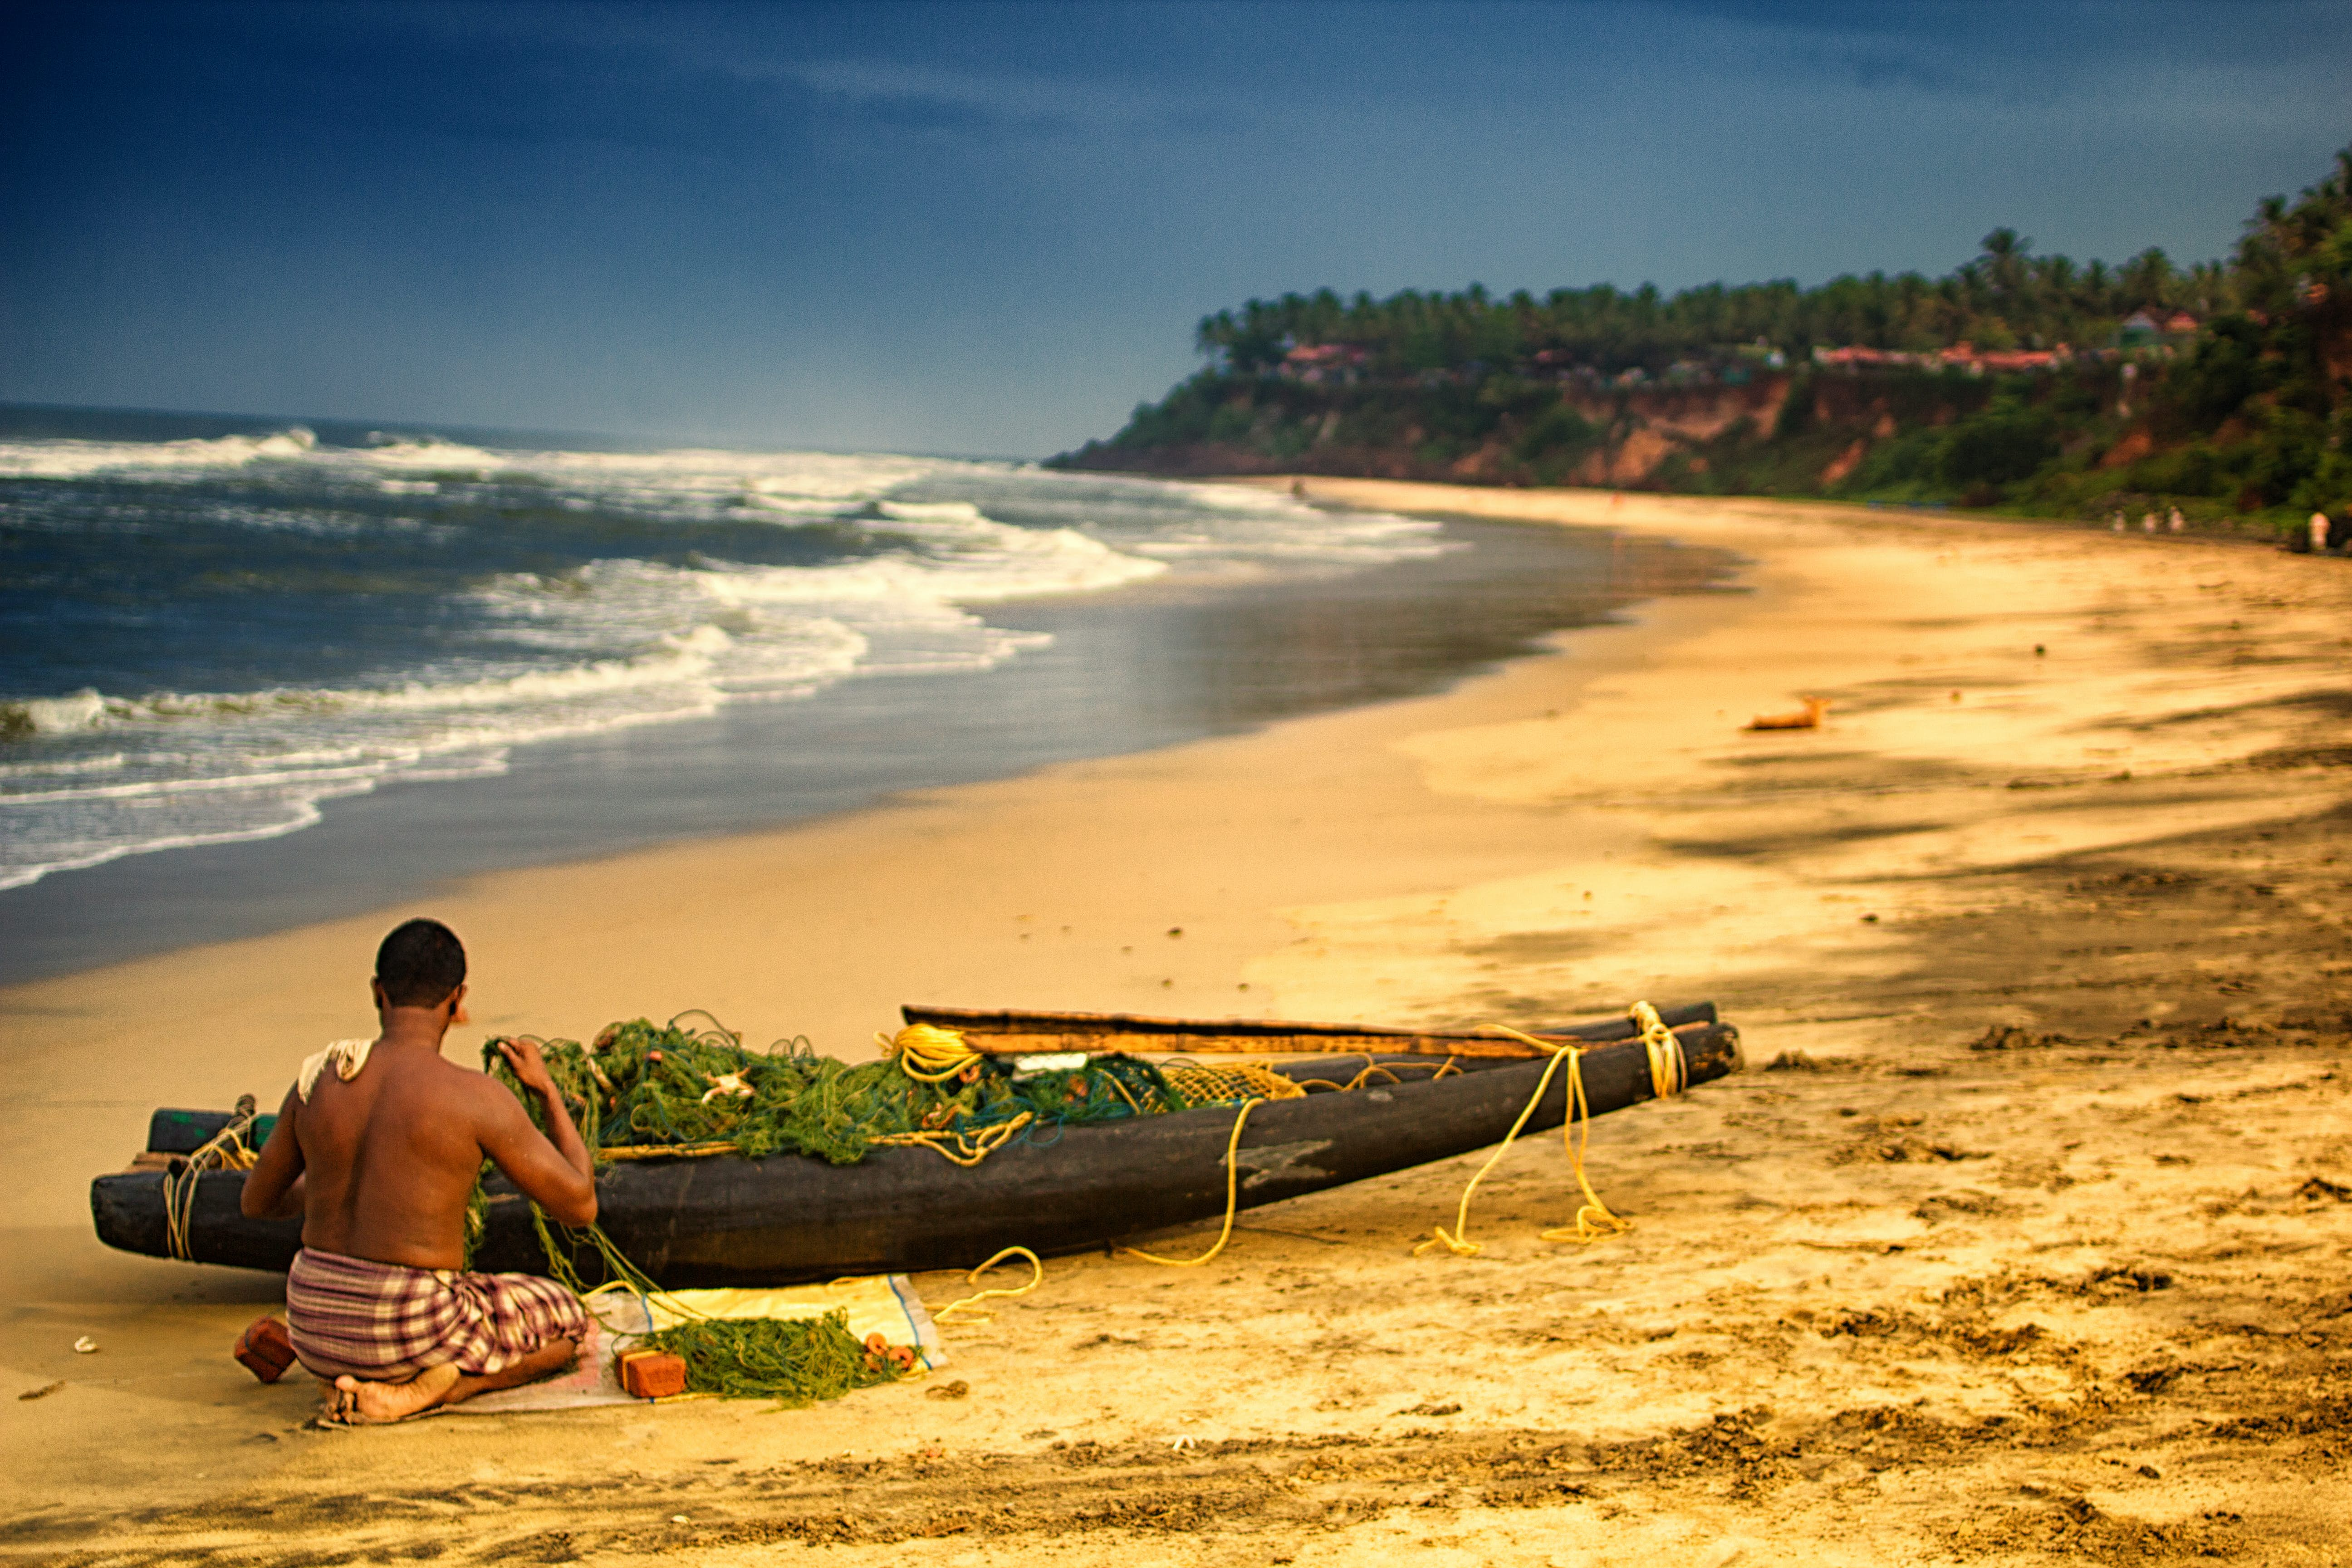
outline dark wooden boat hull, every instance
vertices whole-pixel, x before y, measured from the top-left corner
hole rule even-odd
[[[670,1288],[787,1283],[858,1274],[972,1267],[1004,1246],[1024,1245],[1044,1254],[1087,1249],[1151,1230],[1218,1218],[1226,1204],[1224,1157],[1234,1119],[1231,1108],[1203,1110],[1065,1130],[1053,1141],[1014,1142],[967,1170],[920,1148],[878,1148],[856,1165],[835,1166],[796,1154],[751,1161],[731,1156],[611,1163],[599,1173],[600,1225],[624,1254]],[[1543,1061],[1477,1061],[1448,1078],[1261,1103],[1251,1111],[1238,1152],[1240,1207],[1251,1208],[1476,1150],[1502,1139],[1544,1073]],[[247,1221],[237,1209],[241,1173],[200,1175],[190,1234],[194,1261],[283,1271],[299,1245],[299,1221]],[[98,1177],[91,1190],[100,1239],[122,1250],[167,1257],[162,1171],[136,1171]],[[1593,1047],[1581,1066],[1591,1112],[1601,1115],[1654,1098],[1645,1051],[1633,1042]],[[522,1197],[494,1178],[488,1233],[477,1268],[544,1273],[547,1264]],[[1737,1030],[1709,1022],[1680,1029],[1693,1085],[1724,1076],[1740,1066]],[[1525,1131],[1556,1129],[1566,1117],[1565,1074],[1557,1075]],[[1328,1062],[1289,1065],[1298,1077],[1328,1076]],[[574,1254],[584,1276],[595,1278],[593,1252]],[[1398,1058],[1401,1070],[1429,1068],[1424,1058]]]

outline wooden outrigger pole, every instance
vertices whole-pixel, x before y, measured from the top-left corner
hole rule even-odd
[[[956,1030],[971,1049],[989,1055],[1042,1055],[1075,1052],[1427,1055],[1471,1058],[1528,1058],[1548,1054],[1520,1040],[1481,1031],[1412,1030],[1364,1025],[1255,1019],[1202,1020],[1139,1015],[970,1009],[908,1005],[900,1009],[907,1023]],[[1560,1045],[1633,1038],[1635,1030],[1623,1017],[1587,1024],[1525,1029],[1521,1033]],[[1717,1015],[1711,1002],[1659,1010],[1663,1022],[1678,1031],[1714,1025]]]

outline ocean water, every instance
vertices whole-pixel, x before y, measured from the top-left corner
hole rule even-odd
[[[380,908],[473,873],[798,821],[920,788],[1011,775],[1061,760],[1139,751],[1311,712],[1432,691],[1651,595],[1717,589],[1733,564],[1718,553],[1601,531],[1333,510],[1257,490],[908,456],[604,448],[579,439],[0,406],[0,984]]]
[[[1046,647],[1052,635],[997,624],[991,606],[1167,579],[1211,590],[1360,571],[1455,549],[1433,521],[1313,509],[1284,496],[1225,488],[1064,475],[1021,466],[896,456],[486,447],[429,435],[346,434],[341,443],[293,426],[176,439],[0,437],[0,889],[134,855],[278,837],[315,825],[325,803],[398,783],[488,776],[510,769],[518,747],[705,717],[735,704],[803,702],[844,682],[990,670]]]

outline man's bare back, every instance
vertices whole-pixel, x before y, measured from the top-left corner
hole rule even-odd
[[[413,981],[396,996],[381,975],[371,983],[382,1030],[348,1079],[336,1066],[318,1073],[306,1098],[299,1084],[287,1092],[275,1127],[247,1180],[240,1206],[251,1217],[302,1215],[304,1253],[415,1270],[457,1270],[464,1263],[464,1214],[482,1161],[488,1157],[526,1194],[560,1223],[579,1226],[593,1222],[597,1208],[591,1160],[535,1044],[500,1041],[499,1048],[524,1088],[539,1100],[549,1132],[542,1136],[514,1096],[495,1079],[448,1062],[439,1053],[446,1030],[465,1019],[463,982],[430,1004],[420,1001]],[[336,1379],[341,1414],[381,1420],[526,1380],[569,1364],[578,1346],[558,1340],[486,1376],[470,1376],[446,1364],[379,1384],[346,1374]],[[457,973],[463,973],[462,950],[436,925],[456,953]]]
[[[435,1008],[381,1006],[383,1030],[361,1071],[348,1082],[333,1072],[321,1073],[307,1103],[289,1088],[274,1130],[245,1186],[243,1206],[252,1215],[301,1212],[306,1247],[420,1268],[456,1268],[463,1263],[465,1210],[483,1158],[489,1158],[523,1192],[562,1224],[593,1223],[597,1206],[588,1158],[534,1044],[501,1041],[499,1047],[527,1089],[539,1094],[557,1142],[540,1133],[515,1098],[493,1079],[449,1063],[439,1054],[442,1036],[462,1015],[463,986]]]

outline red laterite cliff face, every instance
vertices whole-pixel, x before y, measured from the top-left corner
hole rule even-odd
[[[1093,446],[1069,461],[1070,467],[1181,475],[1291,472],[1443,481],[1645,486],[1675,454],[1691,455],[1704,472],[1707,443],[1773,430],[1795,381],[1785,371],[1737,384],[1550,389],[1499,413],[1466,440],[1445,429],[1457,424],[1419,387],[1383,400],[1381,390],[1297,398],[1293,388],[1237,390],[1219,412],[1219,437],[1148,447]],[[1403,405],[1391,418],[1372,405],[1384,401]],[[1554,431],[1565,437],[1547,446],[1542,438]]]
[[[1280,472],[1517,486],[1549,485],[1992,505],[2068,517],[2186,505],[2198,516],[2224,511],[2295,513],[2352,507],[2352,465],[2343,458],[2352,371],[2352,329],[2317,314],[2293,323],[2294,363],[2268,340],[2283,335],[2241,319],[2204,338],[2142,359],[2089,354],[2019,373],[1988,373],[1980,363],[1819,364],[1728,380],[1617,386],[1502,381],[1331,387],[1234,376],[1179,393],[1214,395],[1180,430],[1094,444],[1056,462],[1073,468],[1190,476]]]

